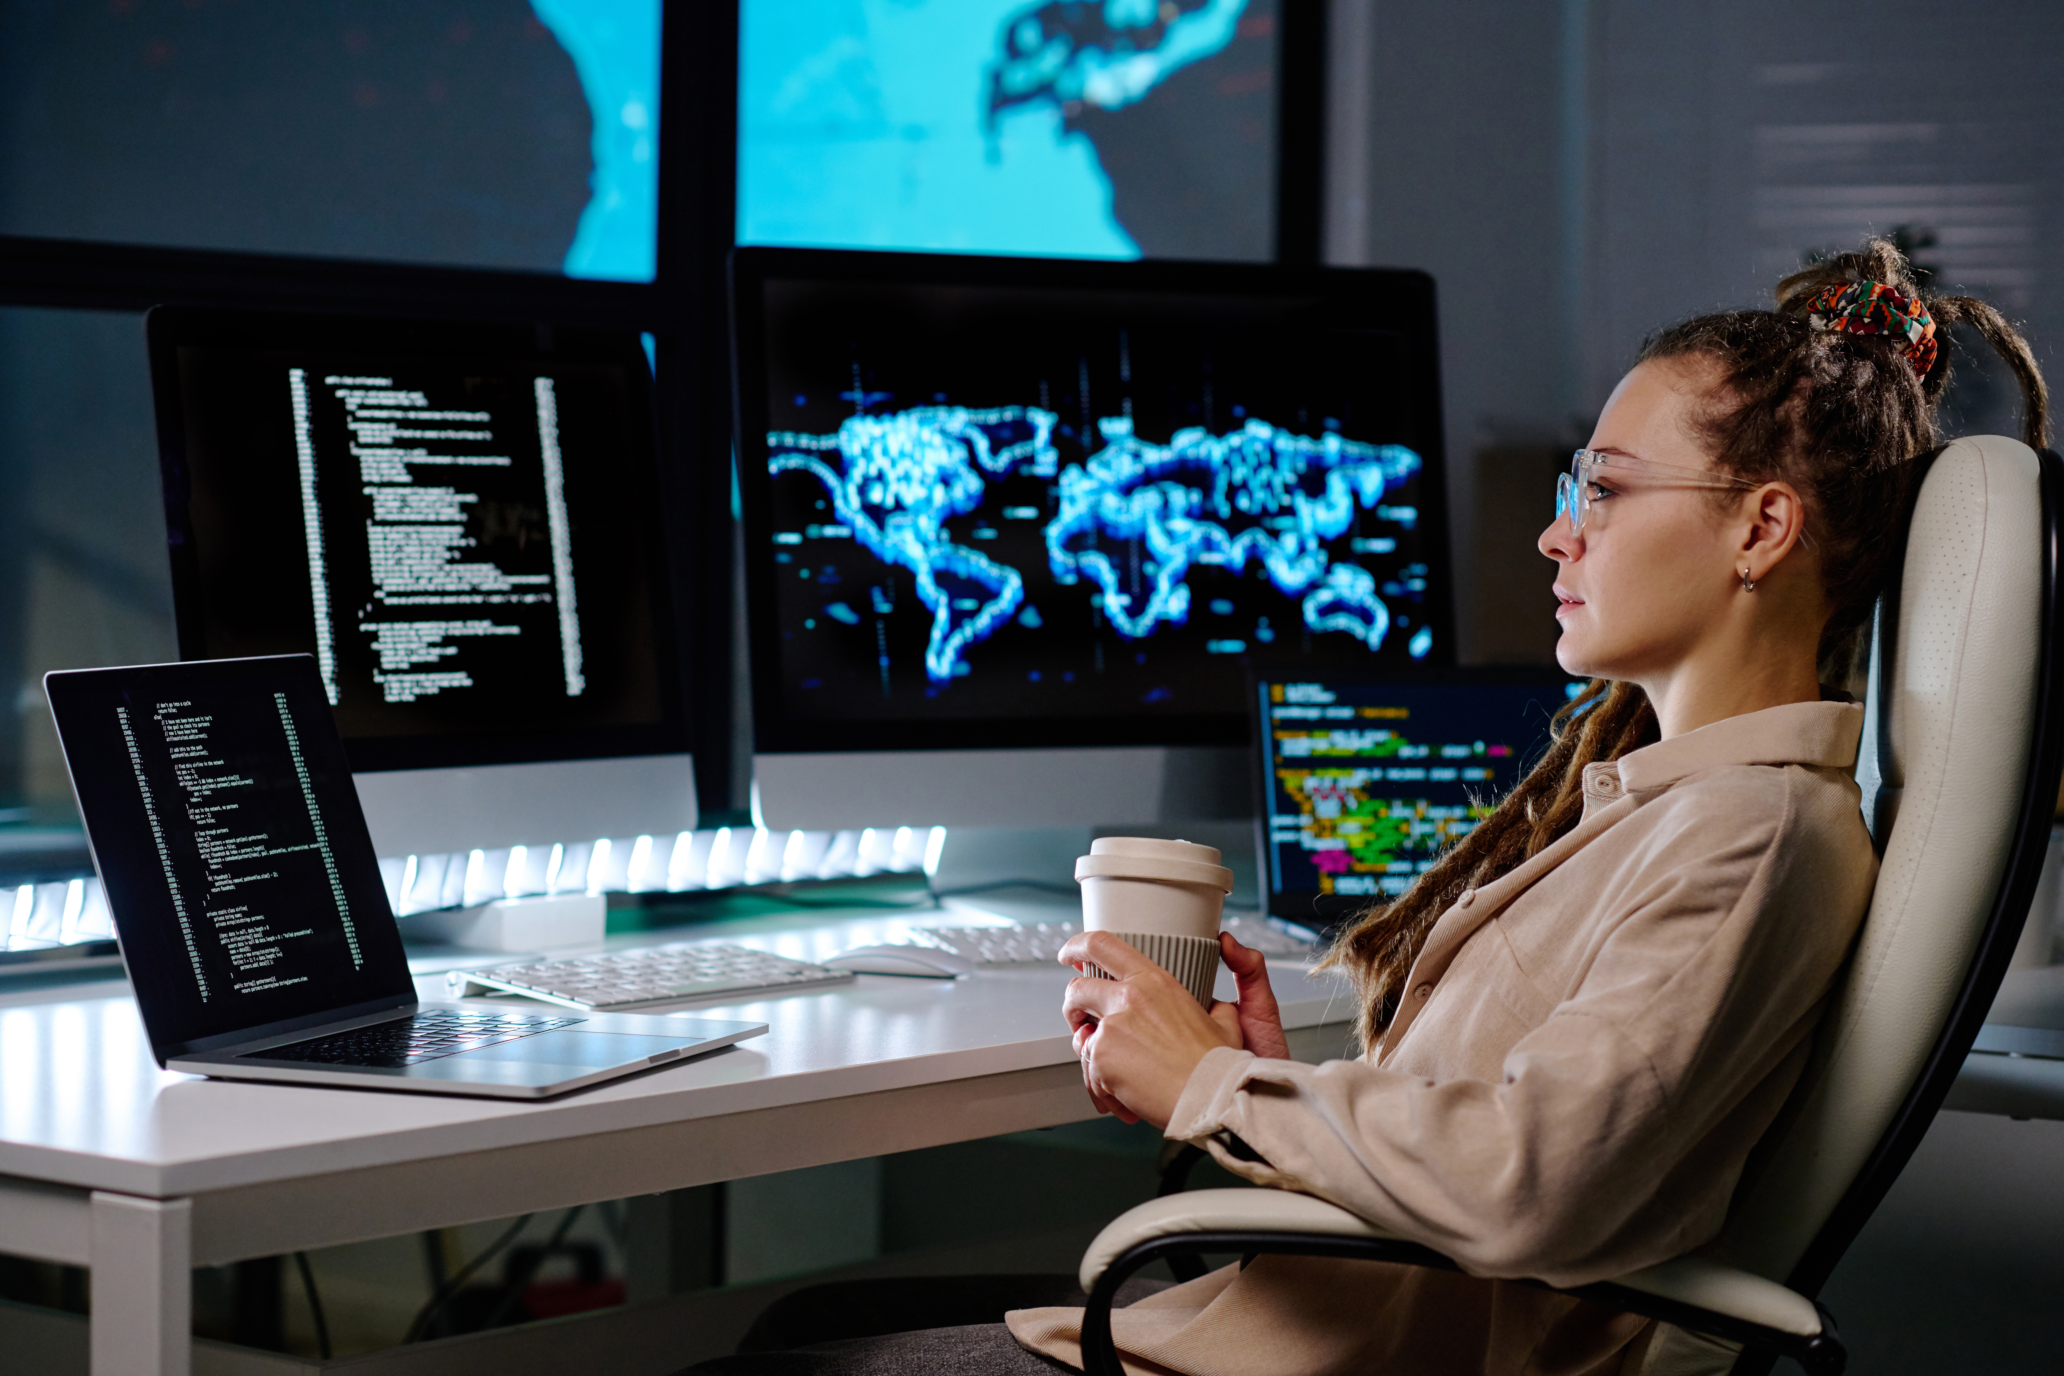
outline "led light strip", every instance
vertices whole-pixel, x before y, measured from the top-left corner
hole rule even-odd
[[[936,873],[948,829],[906,827],[823,832],[728,828],[681,832],[671,837],[653,835],[384,858],[379,863],[396,915],[475,906],[497,899],[553,895],[709,891],[771,883],[861,877],[884,873]]]

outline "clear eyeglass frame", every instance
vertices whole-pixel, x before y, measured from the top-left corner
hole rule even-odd
[[[1599,469],[1616,469],[1639,475],[1667,475],[1667,480],[1653,485],[1718,490],[1752,490],[1760,484],[1746,479],[1714,477],[1708,470],[1693,469],[1597,450],[1579,449],[1574,452],[1569,471],[1558,476],[1556,491],[1556,517],[1568,519],[1571,535],[1580,535],[1592,501],[1589,490]]]

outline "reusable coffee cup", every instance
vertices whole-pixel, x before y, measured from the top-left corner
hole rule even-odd
[[[1206,1008],[1210,1005],[1221,953],[1218,937],[1224,898],[1232,889],[1233,873],[1220,864],[1221,854],[1217,849],[1180,840],[1112,837],[1094,841],[1089,855],[1078,858],[1074,873],[1082,889],[1084,931],[1110,931],[1176,977]],[[1114,977],[1090,962],[1084,973],[1105,978]]]

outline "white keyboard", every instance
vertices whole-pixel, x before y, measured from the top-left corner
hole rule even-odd
[[[1081,929],[1074,923],[1042,923],[1007,927],[951,927],[923,928],[914,933],[920,944],[932,945],[965,957],[979,966],[992,966],[1054,963],[1063,944]]]
[[[853,982],[855,974],[738,946],[679,943],[575,958],[449,972],[447,984],[459,995],[483,991],[509,992],[585,1011],[617,1012],[714,995],[785,991]]]
[[[1042,923],[1002,927],[939,927],[919,929],[915,934],[920,942],[947,949],[980,965],[1048,964],[1055,962],[1064,943],[1079,932],[1079,925],[1071,923]],[[1260,918],[1227,917],[1221,925],[1241,943],[1264,954],[1292,961],[1309,961],[1316,957],[1318,943],[1300,938]]]

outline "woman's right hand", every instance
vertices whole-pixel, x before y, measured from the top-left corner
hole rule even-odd
[[[1268,978],[1264,954],[1243,945],[1229,932],[1219,933],[1223,961],[1235,977],[1238,995],[1236,1003],[1214,1001],[1210,1015],[1238,1037],[1238,1045],[1256,1056],[1271,1059],[1292,1059],[1281,1023],[1279,1008]]]

